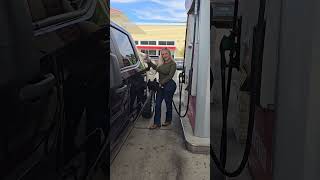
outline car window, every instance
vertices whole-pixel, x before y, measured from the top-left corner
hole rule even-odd
[[[137,59],[134,52],[132,45],[128,36],[122,32],[112,27],[111,26],[111,30],[114,36],[114,38],[118,47],[123,60],[123,63],[124,67],[130,66],[135,64],[137,63]]]
[[[27,0],[27,4],[29,8],[29,11],[32,17],[33,22],[34,22],[48,18],[59,15],[78,10],[82,8],[79,2],[76,2],[64,0]]]

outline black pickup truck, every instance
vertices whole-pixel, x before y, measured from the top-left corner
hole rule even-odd
[[[147,80],[149,80],[144,61],[140,57],[135,46],[134,41],[129,33],[124,29],[112,22],[110,24],[110,98],[111,118],[110,122],[111,151],[111,158],[113,159],[119,143],[122,144],[119,140],[128,126],[138,118],[141,113],[143,117],[149,118],[153,115],[153,105],[154,95],[148,91],[147,84]]]

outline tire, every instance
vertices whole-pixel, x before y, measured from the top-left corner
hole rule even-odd
[[[152,97],[148,98],[148,101],[145,106],[143,110],[142,111],[142,117],[148,119],[152,117],[154,112],[154,98],[155,100],[154,95],[155,97],[154,92],[151,92],[150,95]]]

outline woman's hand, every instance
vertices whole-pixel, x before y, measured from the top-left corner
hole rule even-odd
[[[147,71],[151,70],[150,69],[150,66],[148,64],[147,68],[144,69]]]
[[[159,84],[160,88],[164,88],[163,82],[159,81]]]
[[[151,61],[148,55],[146,55],[145,60],[144,58],[145,62],[150,63]]]

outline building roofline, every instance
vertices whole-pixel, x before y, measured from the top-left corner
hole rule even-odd
[[[119,10],[114,8],[110,8],[110,14],[116,14],[123,13]]]
[[[171,26],[169,25],[174,26],[185,26],[187,22],[175,23],[147,23],[141,22],[137,22],[133,24],[140,25],[162,25]]]

